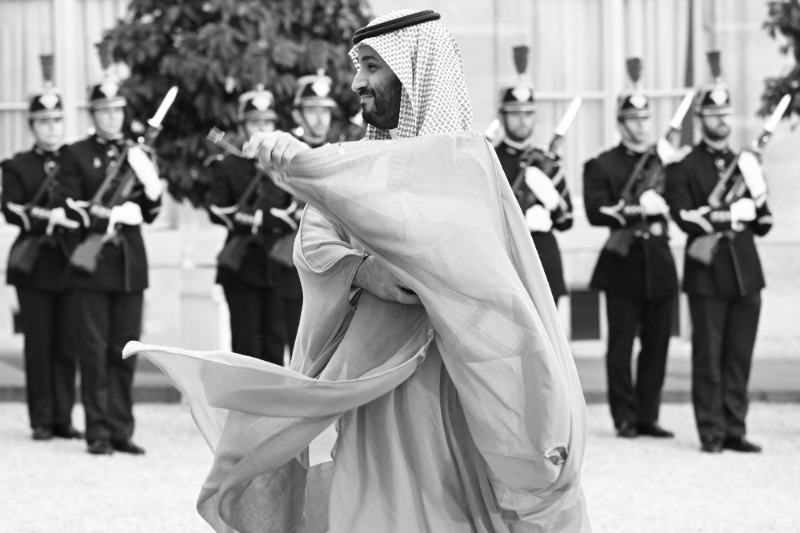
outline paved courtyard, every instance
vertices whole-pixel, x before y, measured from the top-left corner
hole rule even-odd
[[[800,404],[755,403],[750,410],[750,437],[766,448],[762,455],[744,455],[731,452],[713,456],[699,453],[689,404],[668,404],[662,408],[662,425],[677,432],[676,440],[660,441],[652,439],[624,440],[613,437],[606,405],[590,405],[590,435],[583,480],[595,533],[717,533],[786,533],[800,531]],[[96,457],[85,454],[83,442],[69,441],[31,442],[24,403],[0,403],[0,532],[5,533],[151,533],[211,532],[194,510],[195,499],[213,458],[193,424],[185,405],[138,404],[136,441],[149,451],[145,457],[124,456]],[[79,407],[75,410],[77,423],[83,418]]]

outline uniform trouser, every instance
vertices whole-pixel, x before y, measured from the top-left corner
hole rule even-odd
[[[760,293],[745,297],[728,299],[709,298],[689,296],[692,325],[692,395],[697,426],[701,439],[733,437],[743,437],[746,431],[745,420],[748,407],[747,389],[761,306]]]
[[[284,362],[284,347],[287,340],[283,302],[274,289],[267,289],[249,286],[239,286],[225,285],[223,287],[230,313],[232,348],[235,353],[250,356],[282,366]]]
[[[662,388],[664,380],[671,328],[674,298],[651,300],[625,297],[606,293],[606,303],[608,322],[608,349],[606,363],[609,403],[615,427],[619,428],[623,422],[636,423],[653,423],[658,420]],[[632,380],[632,353],[634,340],[637,335],[638,326],[641,350],[638,356],[635,387]]]
[[[103,440],[117,441],[131,438],[134,429],[132,390],[136,360],[136,356],[122,360],[122,350],[127,342],[139,340],[142,320],[143,291],[128,293],[99,291],[73,290],[76,343],[79,355],[81,382],[81,394],[86,416],[86,441]]]
[[[31,427],[66,428],[71,425],[71,414],[75,399],[76,357],[75,351],[66,346],[68,326],[67,319],[71,314],[66,293],[57,291],[47,291],[17,287],[17,293],[20,307],[24,340],[24,360],[25,364],[27,401]]]

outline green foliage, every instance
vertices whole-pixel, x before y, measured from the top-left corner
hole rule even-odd
[[[800,98],[796,97],[800,89],[800,0],[775,0],[767,2],[768,16],[763,26],[772,38],[777,39],[780,35],[787,40],[780,48],[780,52],[785,55],[791,54],[795,60],[795,66],[787,73],[774,77],[770,77],[765,80],[765,88],[762,94],[762,105],[758,113],[762,116],[767,116],[773,111],[780,100],[785,94],[793,94],[793,100],[787,113],[800,115]]]
[[[233,134],[236,130],[237,98],[263,81],[260,77],[266,69],[266,87],[275,95],[280,129],[292,129],[291,108],[297,78],[323,67],[334,83],[331,95],[339,104],[331,131],[338,137],[350,133],[348,119],[359,111],[358,97],[349,89],[355,69],[347,55],[353,31],[367,24],[369,11],[365,0],[131,0],[126,20],[121,20],[105,37],[113,41],[115,58],[127,64],[132,73],[123,85],[134,119],[143,123],[154,114],[161,100],[171,86],[179,86],[179,94],[163,124],[163,130],[156,146],[163,174],[169,181],[171,194],[179,199],[188,198],[196,205],[200,203],[209,177],[203,162],[218,150],[204,139],[211,127],[215,126]]]

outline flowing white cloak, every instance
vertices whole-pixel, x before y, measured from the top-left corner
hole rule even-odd
[[[515,199],[492,148],[478,132],[467,132],[389,141],[369,141],[329,145],[300,155],[286,170],[280,185],[309,203],[295,245],[294,258],[303,286],[305,301],[290,370],[234,353],[188,351],[130,343],[125,354],[143,353],[161,367],[188,400],[193,417],[214,454],[214,463],[198,499],[198,511],[217,531],[333,533],[485,532],[494,533],[591,531],[579,478],[586,436],[586,410],[575,366],[541,264]],[[351,281],[366,253],[374,256],[420,297],[423,307],[384,302],[363,291],[353,295]],[[335,437],[334,462],[323,458]]]

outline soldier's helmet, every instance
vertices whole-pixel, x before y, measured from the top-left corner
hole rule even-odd
[[[29,120],[45,119],[52,118],[64,118],[63,102],[61,96],[53,83],[53,75],[54,59],[53,55],[42,55],[40,57],[44,83],[44,91],[40,94],[33,95],[29,103],[28,112]]]
[[[624,92],[618,97],[617,104],[617,120],[623,120],[629,118],[650,118],[650,100],[642,89],[640,83],[642,68],[642,62],[640,58],[629,58],[626,62],[626,69],[633,86],[631,90]]]
[[[528,65],[529,47],[525,46],[518,46],[513,48],[513,55],[515,67],[518,75],[518,80],[516,84],[503,90],[501,97],[500,108],[500,112],[530,112],[535,111],[534,88],[532,82],[525,75]]]
[[[97,44],[98,50],[103,71],[103,79],[102,83],[90,86],[88,92],[88,102],[90,111],[94,111],[100,109],[119,107],[125,107],[127,104],[127,100],[120,92],[120,85],[118,76],[114,72],[112,66],[113,61],[112,54],[112,42],[105,38],[101,43]]]
[[[256,88],[241,95],[238,100],[238,121],[242,123],[253,120],[266,120],[277,121],[278,116],[275,110],[275,99],[273,93],[265,89],[268,78],[267,69],[267,58],[263,56],[257,58],[252,65],[252,69],[253,77],[256,82]]]
[[[698,115],[704,116],[717,115],[726,115],[732,113],[731,95],[727,86],[722,79],[721,74],[721,55],[719,51],[712,51],[707,53],[708,60],[713,80],[712,83],[704,87],[699,91],[696,102],[695,111]]]
[[[332,88],[332,79],[325,74],[324,70],[320,68],[316,74],[304,76],[298,79],[298,87],[293,102],[293,107],[297,109],[311,106],[334,108],[338,106],[330,95]]]
[[[275,108],[275,100],[272,92],[265,89],[263,85],[259,84],[255,90],[249,91],[243,94],[239,97],[238,118],[241,123],[253,120],[258,120],[262,119],[275,121],[278,117]]]

